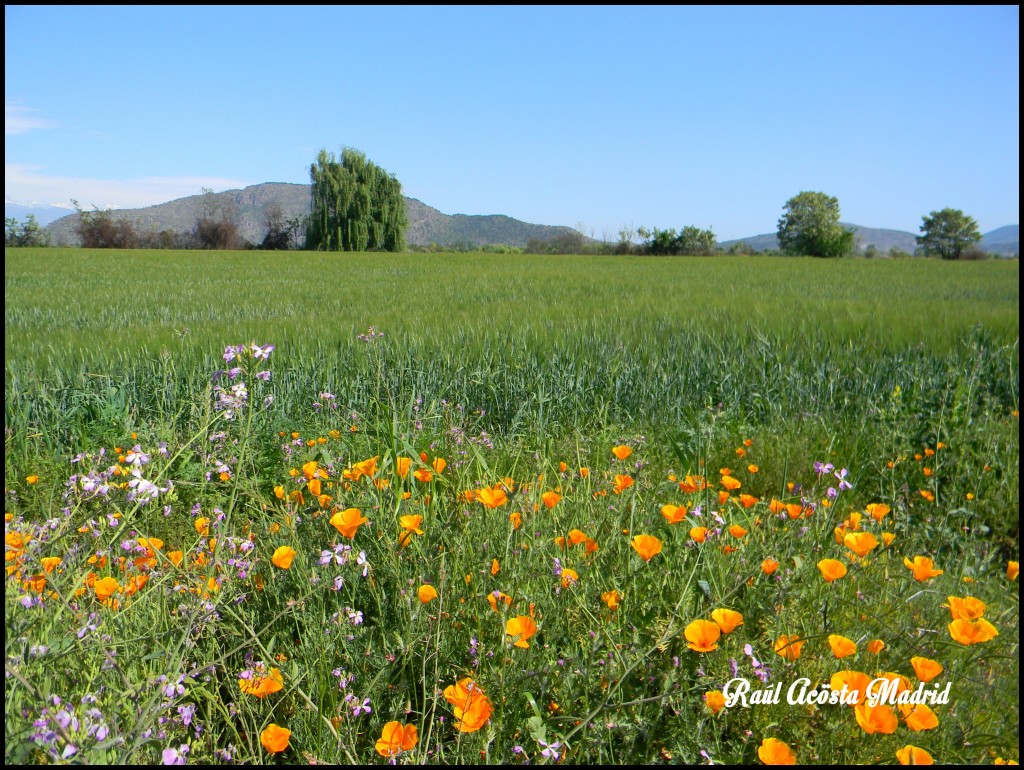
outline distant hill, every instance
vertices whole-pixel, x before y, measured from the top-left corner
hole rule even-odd
[[[117,210],[110,212],[115,219],[131,221],[137,230],[144,232],[158,232],[166,230],[182,233],[191,231],[206,208],[211,206],[233,212],[241,235],[250,242],[260,243],[266,233],[265,215],[268,208],[277,204],[286,219],[305,216],[311,209],[311,187],[307,185],[282,183],[266,183],[213,194],[209,197],[196,195],[145,208]],[[407,244],[415,246],[427,246],[434,244],[441,246],[504,244],[523,247],[531,238],[546,241],[575,232],[572,228],[531,224],[502,215],[447,215],[415,199],[406,197],[406,208],[409,225],[406,232]],[[79,215],[73,214],[52,222],[47,228],[53,244],[77,245],[78,239],[75,230]]]
[[[24,222],[30,214],[35,216],[39,225],[44,227],[54,221],[69,214],[73,210],[68,207],[53,206],[48,204],[20,204],[5,200],[5,219],[12,218]]]
[[[917,247],[916,235],[910,232],[886,229],[870,228],[848,223],[841,223],[843,227],[853,229],[857,242],[859,251],[863,251],[872,243],[880,252],[887,253],[894,247],[912,255]],[[992,253],[1007,255],[1019,255],[1019,225],[1008,225],[983,235],[980,248]],[[718,245],[727,250],[731,245],[743,242],[756,251],[778,250],[779,246],[776,233],[769,233],[723,242]]]

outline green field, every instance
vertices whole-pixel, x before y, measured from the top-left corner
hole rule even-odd
[[[292,730],[284,761],[381,762],[386,722],[417,725],[417,741],[397,755],[400,762],[573,762],[756,762],[764,739],[782,739],[802,762],[890,762],[909,743],[948,763],[1017,758],[1019,621],[1017,583],[1006,571],[1019,557],[1019,263],[862,260],[114,251],[9,248],[5,252],[5,398],[7,761],[158,762],[184,745],[192,761],[261,761],[274,752],[259,740],[271,722]],[[954,705],[935,706],[939,726],[922,730],[914,715],[859,714],[846,705],[760,705],[711,713],[704,695],[767,664],[775,682],[827,682],[839,670],[900,673],[915,685],[914,655],[941,661]],[[969,645],[949,631],[948,597],[979,597],[999,636]],[[706,653],[693,650],[683,631],[723,607],[741,612],[745,622]],[[487,695],[491,712],[467,702],[461,717],[443,691],[469,675]],[[240,672],[260,682],[260,668],[280,667],[283,689],[260,698],[246,693]],[[350,538],[326,520],[351,507],[370,520]],[[524,649],[505,625],[514,618],[532,618],[540,629]],[[225,419],[226,388],[244,380],[251,399]],[[944,574],[918,580],[902,560],[928,556]],[[631,542],[640,533],[658,537],[663,550],[645,562]],[[829,647],[830,634],[856,641],[856,657],[838,660]],[[276,345],[265,363],[248,348],[229,364],[226,345]],[[774,649],[783,634],[807,640],[793,661]],[[861,558],[844,536],[862,531],[880,538]],[[849,574],[827,583],[817,563],[841,559]],[[53,697],[77,704],[78,728],[66,726]],[[151,501],[123,483],[144,477],[161,489]],[[288,568],[270,559],[283,546],[296,551]],[[423,535],[401,528],[411,515],[421,515]],[[119,586],[110,599],[95,588],[108,576]],[[420,604],[419,585],[435,586],[439,598]],[[708,479],[707,488],[680,486],[687,474]],[[371,474],[352,468],[376,456]],[[876,522],[870,503],[891,508]],[[995,690],[1003,708],[984,705]],[[213,374],[237,366],[234,380]]]

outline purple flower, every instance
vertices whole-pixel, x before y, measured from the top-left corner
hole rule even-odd
[[[251,348],[254,359],[259,360],[267,360],[269,356],[275,349],[275,345],[260,346],[252,343]]]
[[[181,744],[177,749],[170,747],[162,751],[162,764],[167,765],[186,765],[186,755],[190,752],[190,747],[186,744]]]
[[[833,464],[829,463],[823,463],[817,460],[813,465],[815,473],[819,475],[823,475],[831,472],[834,468]]]

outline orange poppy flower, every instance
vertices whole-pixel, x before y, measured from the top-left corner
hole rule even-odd
[[[703,699],[708,709],[712,711],[712,713],[716,715],[725,707],[726,701],[724,694],[719,690],[705,692]]]
[[[724,488],[730,491],[734,491],[738,489],[742,486],[740,481],[729,475],[723,475],[720,482]]]
[[[342,536],[349,539],[353,539],[359,527],[369,521],[363,516],[358,508],[349,508],[342,511],[338,511],[333,514],[329,522]]]
[[[707,488],[707,482],[703,477],[697,476],[687,475],[684,481],[678,482],[680,490],[685,493],[693,493]]]
[[[934,760],[931,754],[924,749],[908,744],[903,748],[895,752],[897,759],[901,765],[930,765],[934,764]]]
[[[415,724],[404,725],[397,721],[390,721],[383,728],[381,738],[376,741],[375,746],[377,753],[384,757],[390,758],[415,747],[418,741],[418,730]]]
[[[292,564],[294,557],[298,554],[295,550],[288,546],[280,546],[275,551],[271,559],[272,563],[280,569],[288,570]]]
[[[238,680],[239,687],[242,692],[262,699],[268,695],[283,690],[283,677],[279,669],[275,667],[269,670],[265,676],[258,672],[253,674],[251,678]]]
[[[931,659],[919,656],[914,656],[910,661],[913,668],[918,679],[924,683],[928,683],[941,674],[944,669],[940,663]]]
[[[1011,581],[1016,580],[1019,574],[1019,561],[1008,561],[1006,573],[1006,578]]]
[[[935,570],[932,558],[920,556],[914,556],[913,561],[908,558],[904,557],[904,564],[907,568],[912,570],[914,580],[923,582],[939,575],[943,574],[944,570]]]
[[[433,472],[427,469],[421,468],[413,472],[414,478],[421,483],[425,484],[431,482],[433,477]]]
[[[547,508],[553,508],[561,499],[561,495],[553,491],[545,492],[541,497],[542,501]]]
[[[514,512],[509,515],[509,521],[512,523],[514,530],[518,530],[522,525],[523,520],[522,517],[522,513]]]
[[[932,709],[926,705],[922,704],[902,704],[899,706],[901,714],[908,728],[915,732],[929,730],[933,729],[939,726],[939,722],[938,718]]]
[[[580,476],[583,478],[588,478],[589,476],[589,468],[585,467],[580,467],[579,470]]]
[[[735,524],[730,526],[728,530],[730,535],[731,535],[735,538],[740,539],[744,537],[748,531],[740,525]]]
[[[802,646],[806,643],[796,635],[786,635],[784,634],[779,636],[773,647],[775,652],[790,662],[797,660],[800,657]]]
[[[62,561],[61,557],[45,557],[40,560],[45,573],[50,574]]]
[[[498,559],[492,559],[491,567],[490,568],[490,572],[492,576],[497,575],[500,570],[500,565]]]
[[[117,580],[111,577],[105,577],[94,582],[92,586],[98,600],[104,601],[120,590],[120,586]]]
[[[570,545],[577,545],[586,542],[588,538],[585,533],[578,529],[572,529],[568,534],[568,541]]]
[[[569,588],[575,585],[579,580],[579,574],[574,570],[567,568],[562,570],[561,577],[561,584],[563,588]]]
[[[402,478],[406,478],[411,468],[412,461],[411,458],[401,456],[396,458],[395,465],[397,475]]]
[[[661,507],[661,514],[669,524],[676,524],[684,521],[689,512],[685,506],[677,506],[670,504],[666,504]]]
[[[898,728],[898,719],[892,707],[884,704],[880,704],[873,707],[865,702],[855,706],[855,714],[857,722],[864,731],[869,734],[891,734]]]
[[[769,509],[772,513],[777,514],[781,513],[785,511],[785,504],[773,497],[769,504]]]
[[[624,460],[631,456],[632,450],[629,446],[623,445],[612,447],[612,453],[620,460]]]
[[[975,620],[982,617],[987,607],[984,603],[974,597],[968,597],[964,598],[949,596],[947,599],[952,620],[964,619],[965,620]]]
[[[438,457],[433,461],[431,465],[434,471],[438,474],[442,474],[447,466],[447,461],[443,458]]]
[[[847,574],[847,567],[841,562],[834,559],[824,559],[818,562],[817,566],[826,582],[831,583],[843,577]]]
[[[503,602],[506,606],[510,606],[512,598],[500,591],[495,591],[487,595],[487,600],[493,611],[498,612],[498,601]]]
[[[771,558],[766,558],[761,565],[761,569],[764,574],[770,576],[777,570],[780,565],[777,561]]]
[[[765,765],[796,765],[796,755],[787,744],[775,738],[765,738],[758,750],[758,757]]]
[[[855,654],[857,649],[856,643],[852,640],[844,636],[832,634],[828,638],[828,642],[835,658],[841,659]]]
[[[851,702],[856,705],[862,703],[866,696],[867,690],[872,680],[868,675],[862,672],[850,670],[844,670],[834,673],[830,679],[830,688],[834,691],[841,692],[845,686],[848,693],[852,694]]]
[[[883,545],[887,547],[892,544],[895,539],[895,534],[890,532],[883,532],[881,536],[882,538]]]
[[[691,539],[698,543],[702,543],[706,540],[708,532],[707,528],[698,526],[691,528],[690,533],[689,532]]]
[[[284,751],[288,747],[291,731],[272,723],[261,733],[260,737],[261,743],[268,753],[279,753]]]
[[[739,496],[740,503],[744,508],[748,509],[755,505],[759,501],[758,497],[744,493]]]
[[[510,619],[506,623],[506,635],[512,637],[514,646],[525,649],[529,647],[528,640],[536,634],[537,630],[536,624],[532,618],[520,615]]]
[[[613,589],[613,590],[602,593],[601,598],[602,600],[610,610],[616,610],[620,605],[622,598],[618,591]]]
[[[493,712],[493,705],[477,684],[472,678],[467,677],[444,689],[444,697],[453,706],[456,719],[456,728],[461,732],[474,732],[480,730],[490,718]]]
[[[426,604],[438,597],[438,592],[434,587],[428,584],[425,584],[420,586],[417,593],[418,599],[422,604]]]
[[[317,472],[318,466],[317,461],[313,460],[306,463],[302,467],[302,472],[307,481],[312,480]]]
[[[684,636],[687,640],[689,649],[702,653],[709,652],[719,649],[717,642],[721,635],[721,629],[715,622],[704,620],[693,620],[684,631]]]
[[[866,644],[866,648],[870,654],[880,654],[882,650],[884,650],[886,646],[884,641],[879,639],[875,639],[870,641]]]
[[[634,480],[627,474],[615,474],[615,482],[613,490],[616,494],[619,494],[626,489],[634,484]]]
[[[655,537],[650,535],[642,535],[635,536],[632,540],[632,546],[644,561],[647,562],[662,550],[662,541]]]
[[[846,534],[843,541],[844,545],[860,557],[864,557],[880,543],[875,536],[869,532],[856,531]]]
[[[890,506],[883,503],[871,503],[866,506],[865,510],[875,521],[880,522],[891,510]]]
[[[410,533],[414,533],[420,535],[424,534],[423,530],[420,528],[423,520],[423,515],[407,515],[400,517],[399,521],[400,527]]]
[[[728,634],[744,622],[742,614],[733,610],[727,609],[715,609],[712,613],[712,618],[719,627],[723,633]]]
[[[975,620],[958,619],[951,622],[948,627],[951,637],[960,644],[971,645],[986,642],[998,635],[997,629],[989,622],[983,618]]]
[[[488,487],[476,491],[476,499],[486,507],[491,509],[495,509],[507,503],[509,499],[503,488],[499,488]]]
[[[798,503],[790,503],[785,505],[785,509],[788,517],[791,519],[798,519],[805,510],[802,504]]]

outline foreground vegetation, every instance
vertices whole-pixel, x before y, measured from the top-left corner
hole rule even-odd
[[[320,762],[754,762],[891,762],[905,758],[967,763],[1017,758],[1019,432],[1018,263],[821,262],[796,259],[675,259],[112,252],[7,250],[5,271],[6,761]],[[949,685],[948,705],[879,707],[785,702],[792,682],[855,691],[887,671],[905,687]],[[737,677],[759,689],[782,685],[781,702],[723,707],[723,691]]]

